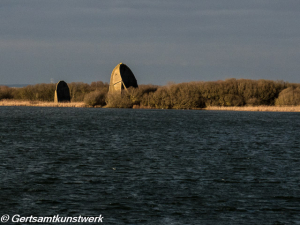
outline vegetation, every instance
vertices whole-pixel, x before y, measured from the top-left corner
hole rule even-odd
[[[103,106],[107,103],[105,101],[107,92],[102,90],[100,91],[96,90],[89,93],[84,96],[84,102],[86,105],[93,106],[93,107],[97,105],[102,106]]]
[[[300,84],[290,84],[282,81],[235,79],[229,79],[224,81],[206,82],[193,82],[176,84],[172,83],[165,86],[145,85],[141,85],[137,88],[129,88],[120,94],[114,93],[108,93],[109,85],[100,81],[89,84],[78,82],[69,83],[70,94],[72,102],[83,102],[89,106],[102,106],[120,108],[148,108],[171,109],[195,109],[209,107],[216,107],[257,106],[261,105],[270,106],[293,106],[300,105]],[[31,85],[21,88],[11,88],[4,86],[0,86],[0,100],[5,99],[52,102],[54,97],[55,84],[38,84],[36,85]]]
[[[50,102],[54,101],[54,95],[56,84],[38,84],[34,85],[29,85],[25,87],[19,88],[11,88],[4,86],[0,86],[0,100],[3,99],[25,100],[34,101],[41,101]],[[89,84],[78,82],[69,83],[68,85],[70,90],[71,102],[80,102],[84,101],[84,96],[94,91],[108,92],[109,85],[106,83],[101,82],[103,81],[97,81],[99,82],[94,82],[89,85]]]
[[[257,80],[239,79],[241,80],[229,79],[224,81],[208,82],[194,82],[175,84],[169,84],[165,86],[159,86],[143,85],[136,89],[125,91],[120,95],[108,95],[107,102],[108,107],[127,108],[138,106],[144,108],[177,109],[192,109],[203,108],[213,106],[224,106],[228,107],[241,106],[257,106],[259,105],[274,106],[276,101],[276,105],[300,105],[300,101],[298,97],[300,92],[300,84],[291,84],[281,81]],[[291,98],[290,103],[279,101],[282,92],[292,87],[293,92],[289,92]]]
[[[275,104],[276,105],[282,106],[283,105],[300,105],[300,87],[294,88],[296,87],[289,87],[280,92],[279,97],[276,99]]]
[[[12,89],[6,86],[0,86],[0,100],[3,99],[9,99],[13,98],[12,91]]]
[[[82,107],[80,108],[85,107],[85,103],[81,102],[57,102],[55,103],[54,101],[50,102],[40,101],[31,101],[25,100],[19,101],[21,100],[6,99],[2,99],[0,102],[0,106],[27,106],[46,107]]]
[[[21,100],[40,101],[53,101],[54,99],[55,84],[38,84],[34,85],[29,85],[25,87],[21,88],[11,88],[12,98],[16,100]]]
[[[92,82],[91,85],[85,83],[79,82],[73,82],[68,84],[70,91],[71,101],[77,102],[84,101],[84,99],[85,95],[90,93],[91,92],[96,91],[100,91],[100,90],[107,93],[109,88],[109,84],[105,83],[101,82],[103,81],[100,81],[96,82]]]
[[[159,86],[149,85],[141,85],[137,88],[128,88],[126,92],[126,90],[122,91],[121,95],[118,93],[108,93],[106,100],[107,105],[108,107],[117,108],[131,108],[135,105],[141,105],[146,106],[150,105],[151,95],[152,97],[153,93],[157,91],[158,87]]]

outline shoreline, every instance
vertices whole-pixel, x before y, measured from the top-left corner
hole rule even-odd
[[[232,107],[228,106],[229,107],[221,106],[209,106],[205,108],[197,109],[195,110],[202,110],[223,111],[250,111],[271,112],[300,112],[300,106],[267,106],[263,105],[261,106],[236,106]],[[83,102],[58,103],[50,102],[37,101],[19,100],[11,100],[3,99],[5,100],[0,100],[0,106],[17,106],[38,107],[66,107],[87,108],[93,108],[88,106]],[[150,109],[147,107],[135,107],[133,108],[140,109]],[[108,108],[106,107],[104,106],[104,108]]]
[[[87,107],[84,102],[68,102],[60,103],[48,102],[40,101],[16,100],[9,100],[5,99],[0,101],[0,106],[18,106],[37,107],[73,107],[82,108]]]
[[[229,107],[221,106],[209,106],[203,109],[204,110],[224,111],[250,111],[271,112],[300,112],[300,106],[268,106],[262,105],[260,106],[227,106]]]

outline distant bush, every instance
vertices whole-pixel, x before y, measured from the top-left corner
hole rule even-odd
[[[0,100],[5,99],[9,99],[13,98],[12,91],[12,89],[6,86],[0,86]]]
[[[74,102],[80,102],[84,101],[84,96],[92,91],[90,85],[87,84],[82,82],[71,82],[73,83],[68,83],[69,88],[70,92],[71,101]]]
[[[101,81],[93,82],[90,84],[79,82],[68,83],[72,102],[80,102],[84,101],[87,105],[93,106],[98,105],[119,108],[147,108],[180,109],[188,109],[203,108],[209,106],[242,106],[247,105],[251,106],[262,105],[292,105],[299,104],[299,96],[300,84],[292,84],[281,81],[237,79],[228,79],[224,81],[179,83],[181,84],[171,83],[165,86],[147,85],[141,85],[137,88],[129,88],[121,93],[108,93],[109,88],[109,84]],[[35,101],[53,101],[56,84],[38,84],[36,85],[31,85],[21,88],[0,87],[0,99],[7,98]]]
[[[259,99],[255,98],[251,98],[246,100],[246,105],[251,106],[257,106],[261,104],[259,103],[261,103]]]
[[[262,105],[273,105],[281,90],[286,89],[287,84],[281,81],[276,82],[274,81],[260,80],[256,81],[243,79],[239,80],[233,79],[229,79],[224,81],[208,82],[194,82],[175,84],[169,84],[165,86],[146,86],[133,89],[129,89],[120,95],[112,96],[108,96],[107,101],[109,107],[131,107],[134,106],[169,109],[186,109],[203,108],[207,106],[227,106]]]
[[[151,85],[139,85],[138,89],[140,93],[138,96],[140,96],[139,97],[138,101],[137,101],[135,101],[135,105],[137,105],[137,102],[140,102],[139,103],[139,105],[145,107],[151,107],[152,103],[152,99],[153,93],[157,91],[158,87],[159,86]]]
[[[167,85],[167,90],[170,96],[170,107],[174,109],[187,109],[200,108],[205,107],[205,105],[200,89],[198,88],[196,83],[191,82],[191,83],[172,84],[168,86]]]
[[[55,84],[37,84],[35,85],[29,85],[25,87],[19,88],[14,88],[13,91],[13,98],[16,99],[22,100],[41,101],[53,101],[54,99]]]
[[[154,108],[173,109],[187,109],[200,108],[205,107],[205,103],[200,90],[196,83],[192,83],[170,84],[163,87],[159,87],[154,93],[147,96],[148,100],[148,105]]]
[[[290,87],[285,89],[281,92],[280,91],[279,97],[276,99],[275,104],[276,105],[280,106],[287,105],[300,105],[300,89],[299,87],[295,88],[294,87]]]
[[[92,91],[101,90],[106,90],[106,92],[108,92],[109,86],[109,84],[107,83],[103,83],[102,81],[98,81],[96,82],[92,82],[90,86],[90,90]]]
[[[132,88],[134,87],[127,88],[127,90],[122,90],[122,93],[108,93],[106,101],[108,107],[117,108],[131,108],[135,105],[136,106],[150,106],[150,104],[149,99],[150,101],[149,95],[153,94],[157,90],[158,86],[152,85],[141,85],[137,88]]]
[[[243,106],[244,104],[244,102],[242,96],[231,94],[225,94],[223,98],[221,99],[220,100],[222,106]]]
[[[54,93],[56,88],[56,84],[37,84],[35,85],[29,85],[25,87],[19,88],[8,88],[10,91],[12,98],[18,100],[42,101],[50,101],[48,102],[54,101]],[[94,82],[90,85],[85,83],[80,82],[76,82],[70,83],[68,84],[70,92],[71,100],[73,102],[80,102],[84,101],[84,99],[85,95],[90,93],[94,91],[107,92],[108,90],[109,85],[100,81],[96,82]],[[1,91],[0,89],[0,93],[2,93]]]
[[[133,106],[133,102],[130,97],[130,93],[129,93],[125,90],[123,90],[121,94],[116,92],[114,93],[108,93],[107,95],[106,102],[108,107],[113,108],[132,108]]]
[[[231,79],[223,81],[209,82],[205,82],[199,83],[199,87],[203,97],[205,100],[206,106],[232,106],[255,105],[259,104],[268,105],[274,105],[274,101],[278,96],[281,90],[282,90],[286,87],[286,83],[279,81],[257,80],[259,81],[254,80],[240,79],[241,80]]]
[[[104,91],[108,92],[109,85],[106,83],[101,82],[103,81],[99,81],[97,82],[92,82],[91,85],[81,82],[73,82],[68,84],[70,91],[71,101],[74,102],[79,102],[84,101],[84,98],[86,94],[88,94],[93,91]]]
[[[102,91],[95,90],[95,91],[89,93],[84,96],[84,103],[89,106],[97,106],[95,105],[104,106],[106,104],[105,99],[106,101],[106,96],[107,92],[102,90]]]

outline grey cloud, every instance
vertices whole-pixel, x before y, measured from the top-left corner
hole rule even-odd
[[[270,0],[250,1],[243,0],[189,1],[130,0],[126,1],[70,0],[59,1],[21,0],[1,0],[0,5],[0,49],[2,53],[0,57],[1,78],[0,83],[24,83],[49,82],[50,77],[59,79],[64,75],[68,81],[80,81],[89,82],[97,80],[108,81],[110,73],[116,64],[122,61],[137,71],[140,75],[136,75],[139,82],[162,84],[168,81],[181,82],[195,80],[215,80],[233,77],[240,78],[288,79],[293,82],[300,82],[298,64],[300,53],[296,50],[299,44],[300,30],[298,25],[300,4],[295,0],[279,1]]]

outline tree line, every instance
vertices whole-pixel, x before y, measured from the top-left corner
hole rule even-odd
[[[50,102],[54,101],[54,93],[56,88],[56,84],[46,84],[42,83],[44,84],[29,85],[25,87],[19,88],[10,88],[6,86],[0,86],[0,100],[3,99],[28,100],[31,101],[45,101]],[[101,81],[97,82],[92,82],[91,84],[87,84],[82,82],[76,82],[68,83],[69,91],[70,89],[70,94],[72,101],[76,102],[80,102],[84,101],[84,97],[88,94],[94,91],[100,90],[108,93],[109,83],[104,83]]]
[[[209,106],[243,106],[272,105],[300,105],[300,84],[294,84],[281,81],[240,79],[230,79],[223,81],[204,82],[172,83],[164,86],[150,85],[141,85],[137,88],[129,88],[121,93],[108,93],[109,88],[109,84],[100,81],[89,84],[78,82],[68,83],[70,91],[71,101],[76,102],[84,101],[87,105],[94,106],[103,106],[119,108],[130,108],[134,107],[141,108],[184,109],[190,109],[203,108]],[[55,84],[37,84],[28,86],[21,88],[11,88],[4,86],[0,86],[0,99],[9,99],[39,101],[53,101],[54,98]]]

